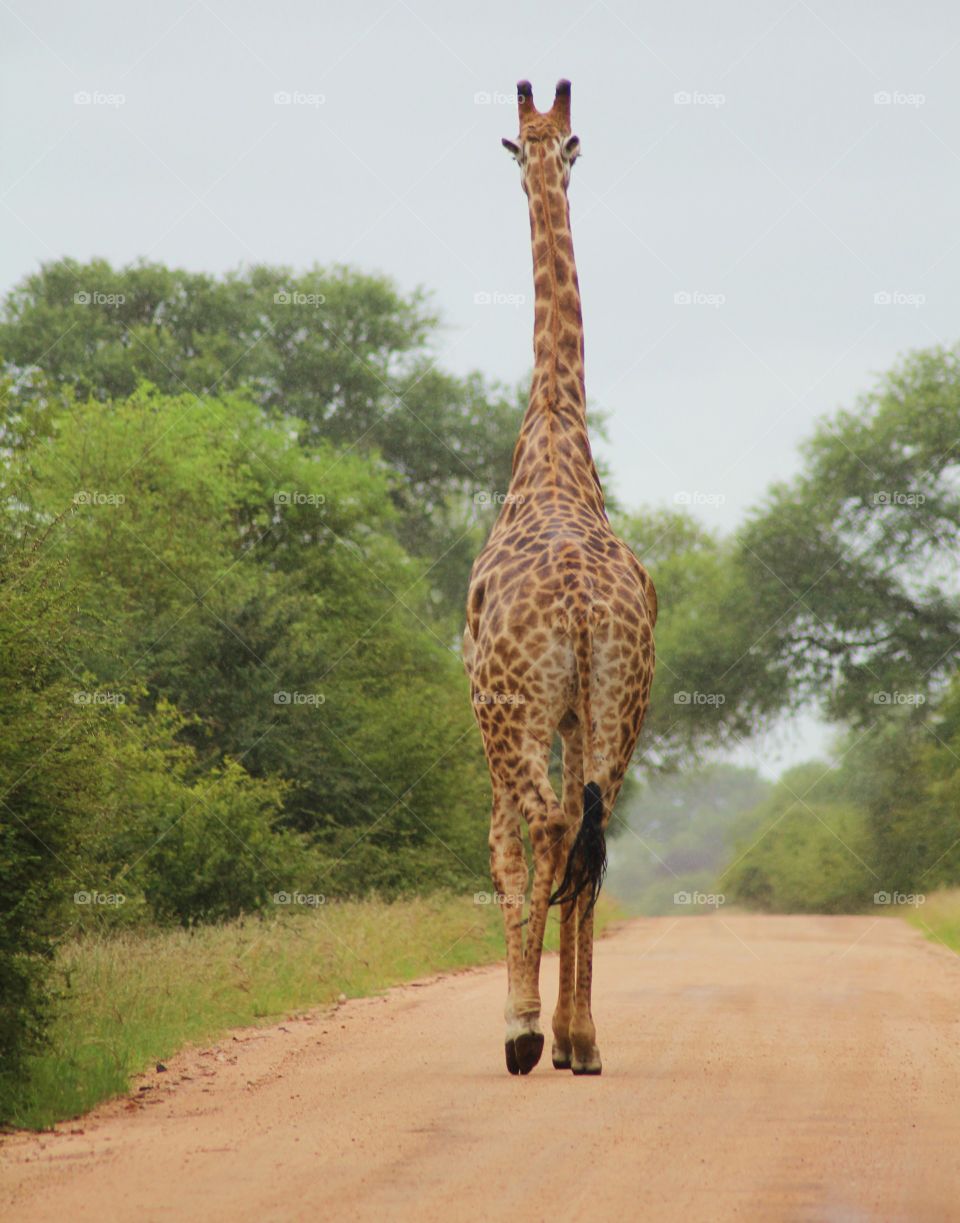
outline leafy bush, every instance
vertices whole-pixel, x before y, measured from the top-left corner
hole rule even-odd
[[[267,906],[274,894],[296,887],[303,870],[303,849],[298,837],[277,827],[282,806],[282,785],[274,780],[254,781],[232,760],[189,786],[172,786],[167,801],[154,802],[143,814],[135,830],[146,847],[133,875],[138,879],[155,918],[160,922],[175,921],[183,925],[235,917]]]
[[[484,822],[490,799],[461,664],[432,618],[422,565],[405,553],[392,534],[391,478],[380,464],[323,443],[301,446],[295,429],[267,421],[259,409],[242,398],[205,401],[143,389],[123,404],[87,402],[54,419],[50,436],[20,451],[8,477],[22,531],[32,537],[59,508],[77,498],[72,514],[50,541],[85,592],[76,610],[85,630],[83,665],[102,687],[141,691],[139,717],[166,701],[186,717],[175,737],[196,749],[198,771],[235,759],[263,783],[283,780],[283,823],[310,836],[322,858],[338,865],[333,884],[341,894],[431,886],[422,866],[441,867],[440,882],[461,885],[487,873]],[[198,832],[199,810],[189,822],[192,852],[204,854],[211,830]],[[172,800],[162,792],[153,798],[164,809]]]
[[[960,803],[960,680],[955,678],[936,706],[925,709],[921,720],[912,709],[895,712],[840,742],[838,765],[810,764],[788,771],[769,799],[739,821],[733,840],[735,845],[721,882],[740,902],[771,911],[854,911],[873,905],[875,893],[921,894],[960,883],[960,841],[955,814]]]
[[[64,676],[77,638],[70,616],[72,593],[40,548],[25,552],[6,536],[0,540],[0,1115],[7,1089],[16,1078],[25,1058],[43,1043],[50,1004],[49,962],[55,937],[64,925],[70,894],[77,888],[76,860],[85,817],[97,802],[104,783],[98,731],[85,717],[85,709],[72,698],[75,685]]]
[[[774,912],[838,913],[856,911],[869,904],[877,887],[866,860],[870,857],[869,831],[864,813],[850,806],[838,804],[809,804],[805,802],[788,804],[778,815],[770,817],[754,828],[754,840],[721,878],[727,900]]]
[[[85,875],[101,893],[123,896],[122,904],[82,910],[77,921],[80,927],[128,925],[142,921],[187,925],[223,920],[271,906],[274,893],[295,888],[313,868],[302,837],[279,826],[286,786],[279,778],[254,779],[233,759],[211,768],[204,768],[195,750],[178,739],[186,719],[163,702],[152,716],[140,718],[121,712],[114,718],[114,735],[107,747],[113,785],[88,829],[82,850]]]

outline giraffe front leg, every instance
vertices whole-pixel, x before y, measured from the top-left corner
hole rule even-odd
[[[522,912],[528,877],[528,870],[524,853],[518,812],[504,799],[494,799],[489,843],[491,874],[497,900],[502,908],[505,930],[508,982],[505,1016],[506,1027],[505,1052],[507,1067],[511,1074],[521,1074],[521,1067],[516,1054],[515,1043],[518,1028],[516,1011],[515,990],[522,979],[523,957]]]
[[[596,1031],[591,1012],[592,964],[593,954],[593,910],[587,911],[589,897],[584,893],[577,899],[578,913],[576,980],[574,999],[574,1012],[570,1027],[572,1047],[571,1069],[574,1075],[599,1075],[603,1069],[596,1041]]]

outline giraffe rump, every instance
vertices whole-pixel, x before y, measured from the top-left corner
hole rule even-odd
[[[589,892],[590,899],[584,915],[589,914],[594,907],[599,896],[607,864],[606,844],[603,823],[603,797],[599,786],[594,781],[584,785],[583,798],[583,815],[579,830],[569,853],[561,882],[550,898],[549,905],[573,902],[584,892]]]

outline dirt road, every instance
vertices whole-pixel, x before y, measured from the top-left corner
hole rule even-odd
[[[505,1074],[500,1043],[503,973],[500,967],[451,976],[261,1030],[240,1030],[211,1049],[188,1051],[139,1082],[142,1089],[51,1135],[9,1137],[0,1155],[0,1217],[27,1220],[289,1220],[304,1219],[471,1220],[745,1220],[847,1223],[960,1219],[960,961],[895,918],[773,918],[723,915],[636,921],[598,945],[595,1012],[605,1066],[602,1078],[578,1078],[551,1068],[548,1055],[527,1079]],[[557,961],[545,961],[545,999],[554,1000]]]

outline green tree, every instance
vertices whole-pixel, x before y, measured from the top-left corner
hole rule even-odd
[[[389,491],[400,512],[393,525],[407,550],[432,560],[431,582],[443,607],[459,615],[476,540],[469,531],[475,495],[506,490],[513,446],[522,409],[516,395],[488,385],[478,373],[460,379],[438,368],[436,351],[439,323],[422,291],[403,296],[389,279],[340,267],[295,273],[289,268],[258,265],[220,278],[144,262],[117,269],[103,259],[82,263],[67,258],[46,264],[9,293],[0,314],[0,351],[8,374],[27,375],[5,424],[9,439],[42,428],[51,387],[70,388],[79,399],[120,400],[130,397],[144,379],[169,395],[224,396],[239,388],[269,416],[293,418],[307,446],[319,439],[378,455],[399,475]]]
[[[776,911],[855,910],[873,905],[876,894],[916,895],[960,883],[960,835],[955,818],[960,795],[960,680],[955,676],[935,707],[921,714],[896,709],[866,728],[858,727],[838,742],[836,764],[810,763],[787,772],[770,797],[738,821],[730,835],[734,846],[722,879],[725,887],[741,902]]]
[[[6,479],[21,531],[28,539],[69,506],[69,515],[54,544],[66,567],[87,592],[77,610],[85,635],[84,665],[105,690],[144,689],[146,709],[167,700],[189,721],[181,733],[210,768],[234,759],[258,779],[285,779],[284,821],[322,846],[334,874],[327,890],[399,889],[472,880],[485,874],[485,849],[475,830],[489,803],[483,766],[460,662],[432,621],[422,562],[407,556],[392,531],[391,475],[377,462],[319,441],[303,444],[296,424],[272,421],[238,395],[222,400],[169,397],[145,387],[123,403],[74,402],[54,421],[51,436],[20,452]]]
[[[53,563],[42,540],[26,551],[10,538],[5,519],[0,525],[0,1117],[4,1116],[7,1096],[28,1055],[43,1043],[50,1005],[50,959],[55,938],[64,927],[73,893],[84,884],[77,867],[84,822],[103,788],[99,733],[88,724],[83,706],[73,699],[75,686],[70,677],[70,657],[78,642],[72,619],[73,592],[59,567]]]
[[[717,892],[716,879],[728,856],[730,830],[745,812],[754,809],[772,787],[753,771],[720,762],[653,777],[632,800],[619,804],[613,823],[623,827],[610,848],[609,888],[634,911],[653,914],[685,912],[674,901],[675,894],[685,892]]]
[[[960,791],[960,683],[955,677],[935,707],[918,715],[900,710],[874,724],[869,732],[858,732],[843,760],[840,776],[845,794],[865,812],[871,832],[872,848],[870,862],[877,874],[877,891],[915,893],[960,883],[960,835],[956,815]]]
[[[869,904],[881,881],[873,863],[876,855],[868,819],[863,809],[843,796],[843,777],[823,764],[813,763],[788,770],[765,800],[739,820],[733,831],[734,847],[731,861],[719,877],[717,886],[734,902],[772,912],[855,912]]]
[[[320,862],[301,836],[282,826],[284,783],[275,777],[254,778],[234,759],[206,768],[193,747],[179,737],[186,719],[162,700],[151,713],[131,702],[104,713],[89,706],[88,718],[103,720],[101,739],[104,769],[110,783],[87,812],[78,852],[78,869],[90,890],[122,899],[120,903],[77,908],[73,925],[77,929],[151,922],[190,925],[227,919],[271,906],[278,892],[301,890],[316,875]]]
[[[792,483],[777,485],[738,536],[738,560],[749,592],[748,617],[764,631],[760,647],[772,667],[790,675],[789,702],[794,706],[814,698],[833,716],[859,724],[872,722],[886,709],[938,690],[955,668],[960,615],[956,577],[960,528],[960,349],[935,349],[911,354],[879,382],[855,407],[823,422],[803,449],[805,469]]]
[[[684,511],[648,511],[615,516],[614,526],[650,571],[657,589],[659,612],[655,635],[657,659],[650,711],[639,744],[639,756],[648,767],[671,767],[690,761],[706,748],[732,746],[773,719],[785,704],[789,675],[787,665],[763,649],[762,630],[750,614],[751,597],[745,572],[735,544],[709,533]]]

